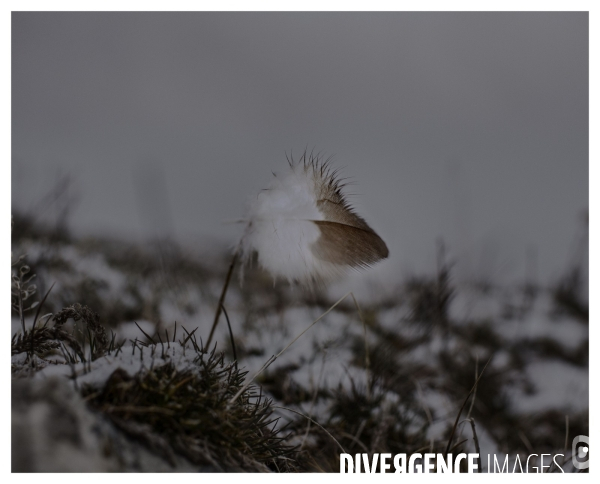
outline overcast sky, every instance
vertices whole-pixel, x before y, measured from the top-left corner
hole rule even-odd
[[[12,13],[12,197],[14,208],[31,211],[60,176],[70,173],[79,201],[70,218],[75,233],[118,236],[138,240],[167,233],[186,243],[234,245],[242,227],[223,222],[243,216],[246,199],[268,184],[271,172],[286,169],[285,152],[298,156],[306,146],[335,155],[334,163],[354,180],[352,203],[389,245],[391,257],[379,271],[399,280],[411,272],[429,271],[433,266],[436,238],[443,237],[458,262],[461,277],[508,277],[525,275],[527,254],[535,254],[540,279],[554,278],[567,264],[588,199],[588,13]],[[42,217],[52,219],[51,208]]]

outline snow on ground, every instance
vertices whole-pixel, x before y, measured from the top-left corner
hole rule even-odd
[[[589,396],[589,373],[586,361],[577,356],[589,338],[588,326],[571,316],[556,313],[551,291],[541,288],[533,297],[519,287],[484,289],[466,285],[455,286],[444,324],[415,320],[411,301],[400,286],[378,290],[361,287],[356,293],[367,324],[366,344],[370,352],[371,368],[367,369],[365,354],[365,329],[350,296],[300,337],[255,381],[269,394],[284,394],[293,387],[305,395],[301,400],[285,404],[324,423],[330,417],[335,391],[352,392],[354,388],[366,389],[375,372],[387,406],[412,401],[429,421],[426,439],[442,440],[455,418],[459,406],[475,379],[475,365],[481,370],[489,354],[495,355],[483,378],[499,375],[501,390],[495,398],[507,396],[509,411],[527,418],[551,410],[568,413],[587,412]],[[92,362],[65,365],[61,354],[48,357],[33,379],[70,378],[76,373],[77,384],[102,385],[118,367],[133,375],[141,369],[171,361],[179,369],[194,367],[195,351],[178,343],[193,330],[199,344],[208,337],[222,284],[222,271],[201,277],[165,276],[151,267],[144,277],[120,270],[107,256],[67,244],[49,249],[42,244],[29,241],[22,247],[32,268],[39,264],[46,286],[57,280],[49,301],[66,293],[86,299],[90,280],[96,281],[95,297],[88,302],[101,305],[93,308],[101,316],[110,312],[112,320],[104,321],[116,335],[116,341],[127,341],[118,355],[104,356]],[[225,303],[241,367],[252,377],[271,356],[279,353],[328,309],[340,291],[339,287],[309,295],[299,289],[254,279],[251,274],[240,287],[234,279]],[[176,331],[177,342],[145,348],[142,360],[139,348],[133,354],[130,340],[148,341],[136,325],[149,335],[166,333],[171,341]],[[497,435],[480,416],[476,424],[483,453],[499,451]],[[213,341],[230,362],[233,354],[226,319],[223,313]],[[11,320],[11,335],[20,331],[22,324],[14,314]],[[24,353],[12,357],[13,368],[24,365]],[[461,430],[466,439],[471,433],[467,423]],[[463,370],[466,358],[472,358],[471,366]],[[297,418],[288,412],[284,420]],[[391,292],[398,291],[398,296],[390,299]]]
[[[578,367],[559,361],[539,361],[529,364],[526,371],[529,381],[533,382],[534,392],[530,394],[515,392],[513,401],[517,411],[522,413],[539,412],[554,409],[559,410],[567,414],[584,411],[589,408],[589,372],[587,368]]]

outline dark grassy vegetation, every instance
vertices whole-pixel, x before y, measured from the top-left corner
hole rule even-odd
[[[278,436],[282,432],[274,428],[277,419],[273,418],[270,400],[257,393],[255,387],[245,393],[231,406],[228,402],[243,385],[245,373],[236,369],[233,364],[224,364],[223,355],[209,354],[198,351],[194,366],[180,371],[170,362],[130,376],[124,370],[116,369],[101,389],[86,384],[82,389],[82,394],[93,408],[108,416],[119,429],[138,440],[175,466],[174,454],[178,453],[194,464],[201,466],[209,465],[219,470],[240,471],[293,471],[297,469],[294,459],[295,449],[285,443],[285,436]]]
[[[518,401],[538,391],[528,372],[529,365],[556,362],[587,372],[589,353],[587,337],[574,347],[549,334],[508,338],[504,325],[525,322],[545,296],[552,303],[548,314],[537,311],[555,324],[575,324],[587,329],[589,315],[583,267],[575,264],[551,287],[523,283],[506,292],[490,283],[468,288],[477,298],[501,301],[496,312],[486,316],[457,316],[451,307],[464,288],[453,281],[452,263],[441,248],[438,254],[438,269],[434,274],[413,276],[377,303],[361,302],[361,316],[349,297],[334,310],[349,322],[342,332],[328,334],[327,340],[314,341],[310,350],[299,359],[274,363],[232,402],[249,378],[243,364],[253,358],[268,361],[272,350],[259,343],[266,332],[281,331],[282,347],[291,340],[283,321],[285,310],[298,304],[319,315],[333,305],[325,293],[306,295],[281,284],[274,288],[271,279],[259,270],[249,270],[242,287],[235,278],[231,283],[238,296],[237,308],[226,307],[233,324],[233,345],[227,337],[210,348],[203,347],[201,334],[185,321],[172,322],[165,317],[164,306],[170,303],[194,321],[204,300],[214,306],[228,257],[208,263],[167,242],[143,247],[115,241],[73,239],[65,230],[45,229],[32,220],[15,215],[13,233],[13,255],[29,254],[13,264],[13,317],[20,321],[12,339],[13,378],[28,378],[52,365],[69,365],[73,371],[68,375],[92,412],[175,467],[178,455],[199,468],[230,471],[339,471],[339,453],[395,453],[476,451],[473,430],[465,419],[473,419],[477,430],[500,451],[511,455],[562,451],[565,440],[565,419],[568,415],[570,436],[588,434],[589,410],[570,411],[565,405],[522,411]],[[104,360],[117,361],[127,353],[148,363],[134,373],[114,365],[109,377],[95,383],[81,383],[77,380],[96,372]],[[156,329],[131,341],[118,341],[115,333],[120,322],[150,320]],[[328,364],[343,367],[344,377],[334,384],[326,378]],[[321,370],[319,376],[309,380],[305,376],[308,365]],[[184,364],[175,357],[183,351],[192,356]],[[327,363],[334,352],[350,356]],[[274,321],[273,327],[265,328],[266,320]],[[37,274],[35,287],[30,275]]]

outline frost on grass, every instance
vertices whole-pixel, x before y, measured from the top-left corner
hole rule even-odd
[[[135,340],[126,353],[121,345],[112,355],[106,354],[94,360],[76,361],[77,355],[62,364],[39,365],[38,359],[27,361],[14,359],[13,364],[41,366],[23,388],[24,378],[16,379],[14,389],[24,388],[28,391],[53,384],[65,389],[63,382],[70,381],[67,393],[71,396],[74,388],[86,403],[85,418],[106,420],[128,438],[140,443],[146,450],[156,454],[174,470],[197,469],[220,471],[290,471],[296,469],[292,455],[294,449],[286,443],[276,426],[278,419],[272,416],[271,400],[258,392],[255,386],[249,387],[234,403],[229,400],[241,389],[246,374],[231,363],[225,364],[223,354],[203,352],[192,335],[181,340],[149,345]],[[101,460],[90,463],[89,471],[108,466],[105,470],[136,470]],[[27,411],[21,418],[21,426],[33,426],[44,417]],[[67,419],[77,420],[82,411],[80,406],[66,406]],[[55,450],[48,444],[48,449],[59,460],[63,458],[61,448]],[[58,404],[59,390],[53,390],[54,399],[48,405]],[[61,461],[51,469],[69,468],[66,462]],[[110,435],[106,438],[110,445],[116,445]],[[41,471],[46,464],[35,461]],[[17,449],[16,456],[20,457],[24,449]],[[151,465],[137,470],[154,470]],[[73,431],[85,433],[85,429],[77,428]],[[44,436],[47,441],[51,438],[51,433]]]
[[[508,287],[487,283],[457,284],[451,263],[442,257],[435,274],[417,274],[379,292],[376,300],[357,293],[362,320],[351,298],[346,299],[262,372],[234,404],[227,403],[271,356],[278,353],[337,300],[324,290],[307,294],[288,284],[273,285],[272,278],[259,269],[247,271],[243,288],[234,279],[225,304],[234,341],[223,319],[215,334],[216,349],[201,346],[209,332],[228,260],[219,257],[196,259],[185,248],[139,246],[111,241],[49,240],[39,231],[22,232],[13,242],[13,254],[28,254],[13,267],[13,283],[21,284],[22,305],[13,286],[12,353],[13,399],[13,470],[186,471],[195,470],[294,471],[339,471],[340,445],[348,453],[382,453],[445,452],[458,411],[486,363],[491,360],[463,412],[450,444],[452,453],[476,451],[468,416],[475,420],[482,454],[521,455],[563,452],[568,423],[568,437],[589,433],[589,342],[587,294],[581,267],[567,269],[565,276],[549,284],[516,283]],[[52,420],[76,422],[64,438]],[[52,283],[56,283],[42,306],[41,301]]]
[[[233,405],[228,402],[240,390],[245,375],[231,364],[225,365],[221,356],[199,352],[190,367],[181,370],[171,362],[138,371],[132,376],[118,367],[101,387],[86,383],[82,388],[82,394],[90,406],[106,415],[114,425],[125,433],[140,440],[175,467],[175,454],[183,455],[188,461],[199,466],[211,465],[220,470],[264,471],[273,470],[294,471],[293,460],[287,458],[294,450],[282,442],[284,440],[274,428],[277,419],[273,418],[269,399],[257,394],[254,389],[246,392]]]

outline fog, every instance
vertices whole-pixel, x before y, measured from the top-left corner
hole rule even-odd
[[[435,262],[436,240],[443,239],[456,264],[458,278],[516,279],[531,271],[542,281],[550,281],[569,264],[588,203],[588,13],[19,13],[12,13],[12,207],[53,223],[60,209],[41,200],[63,176],[69,175],[69,190],[61,192],[73,234],[119,237],[139,241],[166,236],[198,249],[233,246],[242,232],[239,224],[228,223],[243,216],[246,201],[269,182],[270,172],[287,169],[286,153],[298,158],[305,148],[334,155],[333,163],[353,179],[351,202],[390,247],[390,258],[373,275],[399,279],[411,273],[430,270]]]

